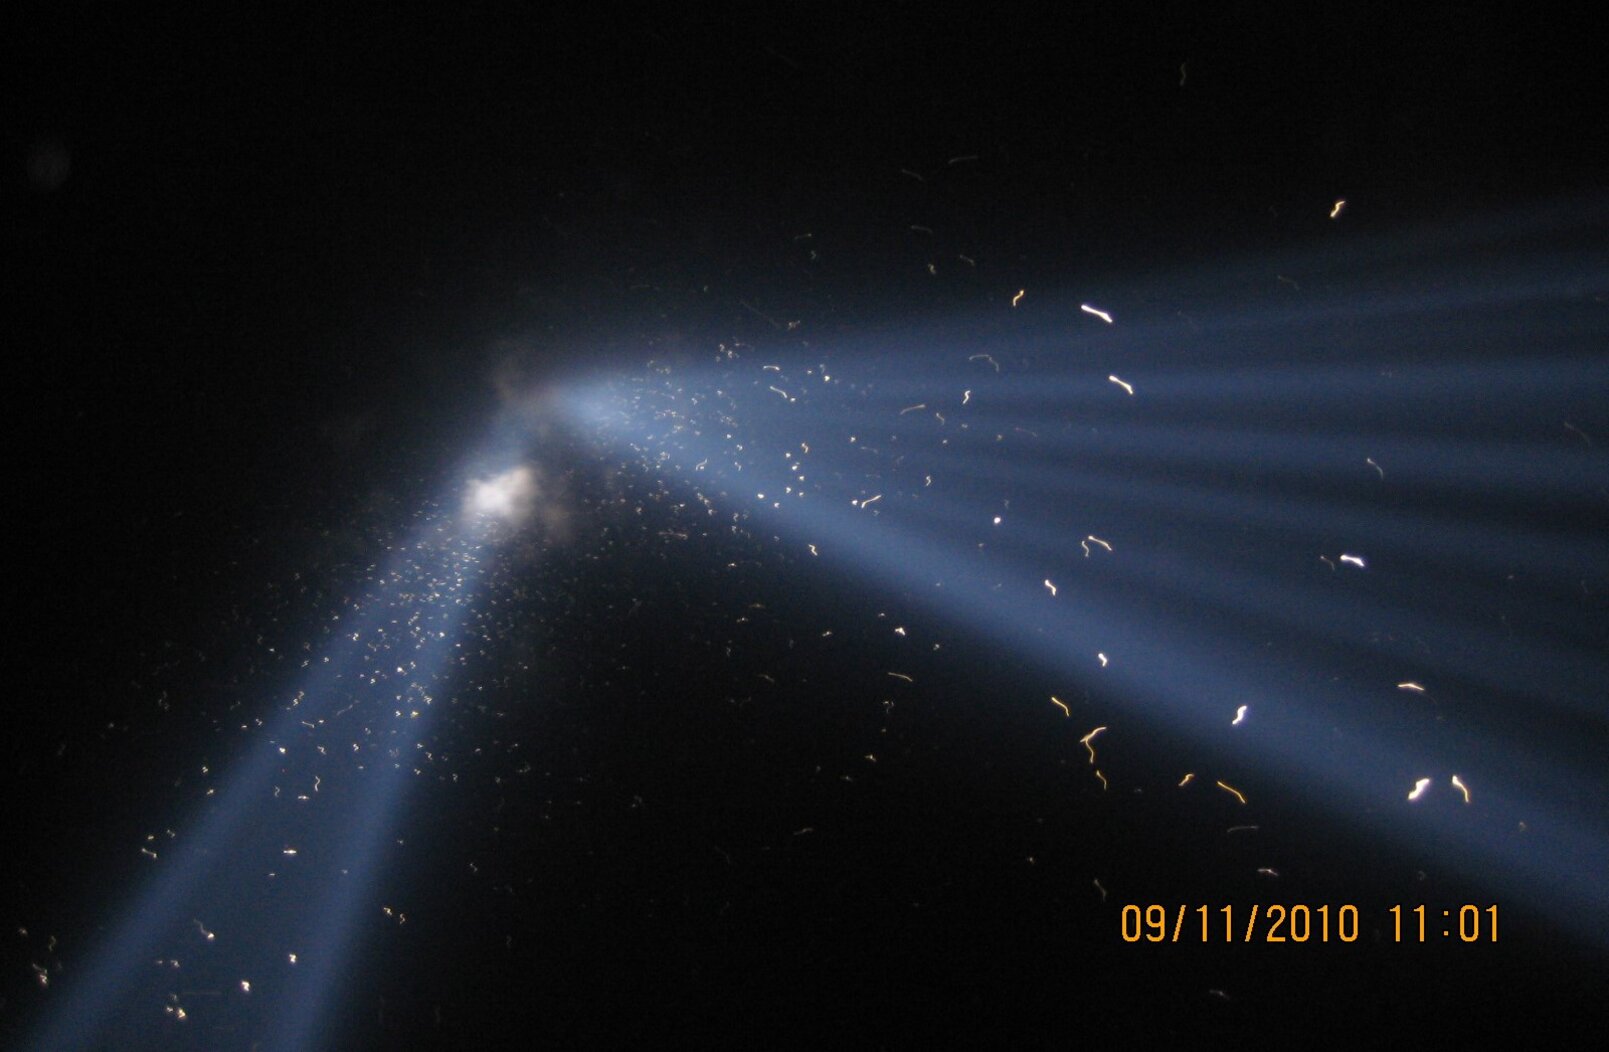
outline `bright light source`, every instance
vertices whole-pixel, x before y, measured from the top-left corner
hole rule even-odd
[[[491,477],[471,481],[465,495],[464,514],[468,517],[501,521],[517,525],[528,517],[537,494],[536,478],[533,471],[527,466],[521,465]]]

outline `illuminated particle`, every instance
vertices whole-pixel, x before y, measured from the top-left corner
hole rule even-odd
[[[1195,776],[1194,772],[1187,772],[1178,784],[1177,787],[1184,787],[1194,780]]]
[[[1102,668],[1107,668],[1109,661],[1108,656],[1103,652],[1097,652],[1097,657]]]
[[[1097,768],[1094,773],[1101,783],[1104,791],[1109,789],[1109,784],[1105,775]]]
[[[1112,544],[1093,535],[1088,535],[1086,541],[1100,546],[1109,553],[1113,551]],[[1088,550],[1086,546],[1086,557],[1088,554]]]
[[[1415,782],[1415,786],[1407,795],[1408,801],[1416,801],[1426,792],[1431,783],[1431,779],[1427,778],[1420,778]]]
[[[888,676],[901,679],[909,683],[914,683],[914,679],[910,676],[906,674],[891,671],[886,673]]]
[[[1349,554],[1343,554],[1339,556],[1339,562],[1351,564],[1359,568],[1366,568],[1366,564],[1364,558],[1360,556]]]
[[[250,994],[251,992],[251,985],[249,980],[241,980],[239,984],[240,988],[243,993]]]
[[[910,412],[925,409],[928,407],[923,403],[906,407],[899,411],[899,415],[904,415]]]
[[[288,962],[290,965],[295,966],[298,962],[298,955],[293,952],[287,954]]]
[[[1016,308],[1025,295],[1025,289],[1023,290],[1019,290],[1013,297],[1011,301],[1011,307]]]
[[[1002,521],[1002,517],[999,515],[995,515],[993,518],[993,525],[999,526]]]
[[[1079,741],[1085,746],[1089,754],[1089,763],[1093,766],[1096,756],[1092,743],[1093,739],[1101,733],[1107,730],[1107,727],[1103,725],[1093,729]]]
[[[1383,481],[1385,476],[1382,467],[1370,457],[1366,457],[1365,462],[1376,470],[1381,481]]]
[[[1339,218],[1347,203],[1345,199],[1339,199],[1335,201],[1329,214],[1329,218],[1335,220]]]
[[[1397,689],[1422,694],[1426,693],[1426,689],[1419,683],[1412,681],[1397,683]]]
[[[207,942],[211,942],[215,941],[216,936],[214,932],[208,931],[199,919],[193,919],[193,922],[199,932]]]
[[[1450,780],[1452,786],[1460,791],[1466,804],[1470,803],[1470,793],[1468,787],[1463,783],[1459,777],[1455,773]]]
[[[1053,598],[1057,596],[1057,588],[1048,578],[1043,581],[1044,586],[1050,593]]]
[[[1242,723],[1248,710],[1248,705],[1239,705],[1236,711],[1236,714],[1232,721],[1232,726],[1236,726]]]
[[[1275,869],[1268,867],[1259,867],[1256,871],[1258,875],[1264,876],[1277,879],[1280,875]]]
[[[1108,380],[1124,389],[1127,394],[1131,396],[1135,393],[1132,385],[1114,375],[1109,375]]]
[[[1246,799],[1240,791],[1220,780],[1215,782],[1218,787],[1235,796],[1242,805],[1246,804]]]
[[[989,354],[975,354],[968,357],[968,361],[983,360],[987,361],[994,369],[996,373],[1000,373],[1000,367],[997,361]]]
[[[807,547],[812,555],[819,557],[819,553],[815,544],[808,544]]]
[[[963,393],[962,405],[964,406],[968,404],[972,395],[972,389],[965,389]]]
[[[907,635],[906,628],[902,627],[897,627],[893,630],[895,634],[904,637]]]
[[[1063,713],[1065,718],[1070,718],[1070,710],[1066,703],[1055,696],[1051,696],[1050,699]]]
[[[1107,312],[1094,307],[1088,304],[1081,304],[1081,310],[1086,313],[1096,317],[1108,324],[1113,324],[1113,317]]]
[[[1097,878],[1092,881],[1093,886],[1100,892],[1102,901],[1105,902],[1108,896],[1108,892]]]

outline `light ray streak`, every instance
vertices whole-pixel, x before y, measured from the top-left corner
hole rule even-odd
[[[322,1045],[322,1022],[343,988],[344,969],[353,949],[355,923],[371,894],[398,804],[413,776],[412,758],[463,656],[461,645],[486,578],[486,557],[511,507],[471,486],[462,520],[452,498],[434,503],[409,541],[395,548],[348,610],[340,633],[289,700],[267,714],[238,759],[219,772],[220,790],[203,797],[190,828],[165,851],[87,967],[69,979],[33,1043],[36,1048],[147,1047],[180,1013],[162,1013],[175,981],[151,960],[180,960],[187,989],[224,989],[249,984],[255,1047],[291,1050]],[[230,1000],[191,1004],[183,1016],[193,1028],[238,1027]],[[317,796],[278,793],[282,781],[312,782]]]
[[[864,580],[930,597],[980,636],[1076,681],[1076,641],[1121,639],[1123,658],[1103,674],[1149,718],[1203,736],[1222,731],[1222,709],[1201,703],[1202,687],[1214,697],[1266,696],[1270,681],[1304,683],[1301,699],[1238,741],[1268,778],[1321,791],[1342,818],[1407,845],[1414,835],[1396,817],[1403,771],[1426,770],[1427,744],[1378,730],[1340,678],[1316,675],[1317,659],[1244,646],[1245,627],[1297,624],[1315,642],[1381,648],[1414,658],[1414,668],[1446,668],[1455,678],[1492,685],[1523,681],[1554,705],[1589,705],[1590,684],[1602,682],[1603,656],[1582,649],[1573,635],[1549,643],[1551,624],[1488,653],[1486,645],[1513,629],[1471,609],[1446,613],[1376,598],[1410,560],[1432,550],[1441,567],[1478,567],[1497,553],[1564,579],[1581,577],[1585,538],[1561,526],[1558,537],[1523,539],[1500,519],[1460,506],[1462,535],[1485,542],[1465,551],[1427,527],[1436,517],[1371,507],[1361,511],[1300,489],[1304,478],[1354,485],[1364,453],[1393,466],[1389,486],[1428,482],[1436,497],[1599,499],[1604,463],[1582,443],[1558,444],[1558,406],[1573,405],[1568,419],[1586,421],[1587,392],[1609,391],[1609,372],[1561,343],[1564,374],[1525,381],[1545,391],[1536,433],[1550,438],[1470,435],[1458,415],[1471,399],[1450,398],[1440,415],[1422,402],[1444,397],[1431,377],[1401,385],[1377,365],[1413,341],[1389,329],[1428,316],[1500,344],[1522,336],[1527,324],[1502,314],[1575,296],[1556,279],[1446,282],[1433,296],[1311,296],[1300,305],[1244,313],[1197,311],[1205,341],[1251,334],[1267,346],[1224,355],[1222,369],[1162,369],[1132,332],[1154,337],[1179,330],[1142,319],[1111,335],[1130,360],[1147,362],[1147,400],[1124,407],[1146,418],[1125,422],[1097,406],[1089,378],[1026,374],[1021,355],[964,353],[973,373],[930,367],[919,371],[885,354],[890,380],[882,388],[861,378],[848,403],[820,396],[791,421],[813,435],[859,419],[858,467],[841,456],[814,468],[818,481],[840,475],[846,484],[875,473],[892,506],[882,518],[851,519],[841,504],[743,508],[744,520],[780,534],[788,529],[831,543]],[[1494,889],[1542,905],[1563,927],[1579,933],[1581,916],[1598,918],[1592,936],[1609,939],[1609,899],[1595,877],[1609,853],[1565,792],[1584,773],[1571,764],[1519,757],[1502,774],[1482,776],[1481,831],[1453,837],[1448,857]],[[988,407],[942,438],[922,417],[874,434],[863,426],[868,414],[937,397],[975,379],[977,360],[1014,363],[985,389]],[[1241,366],[1345,319],[1363,341],[1383,336],[1377,355],[1346,367],[1338,360],[1275,373]],[[709,455],[721,442],[680,433],[671,438],[643,418],[614,416],[606,441],[653,451],[652,471],[677,472],[688,456]],[[1125,549],[1123,560],[1045,561],[1086,531],[1069,529],[1060,507],[1104,500],[1103,534]],[[1032,621],[1024,614],[1022,589],[999,584],[1084,575],[1076,602],[1036,605]],[[1365,544],[1379,567],[1370,573],[1304,576],[1315,552],[1335,553],[1339,545]],[[1382,411],[1401,412],[1396,434],[1380,426],[1312,435],[1309,417],[1341,423],[1379,397]],[[1328,542],[1311,544],[1288,567],[1272,565],[1282,522]],[[736,406],[747,441],[765,441],[778,419],[760,406]],[[1464,365],[1469,392],[1490,393],[1508,366]],[[944,498],[917,503],[897,499],[926,474],[946,482]],[[1596,331],[1579,303],[1566,303],[1546,332],[1569,334],[1573,325]],[[1249,416],[1251,422],[1206,427],[1181,417],[1210,410]],[[1177,484],[1180,472],[1248,473],[1226,485]],[[1253,526],[1269,553],[1223,528]],[[978,524],[1012,522],[983,548]],[[1207,526],[1199,540],[1152,524]],[[1454,437],[1413,433],[1412,427],[1446,423]],[[691,370],[677,382],[707,388],[712,378]],[[1329,743],[1368,743],[1341,756]],[[1571,280],[1606,272],[1600,259]],[[1219,623],[1197,612],[1238,614]],[[1525,825],[1526,843],[1506,832]],[[1333,529],[1344,518],[1364,529]],[[1339,390],[1325,387],[1325,375],[1338,378]]]
[[[1519,549],[1495,531],[1439,518],[1399,515],[1370,516],[1327,502],[1289,508],[1202,487],[1125,481],[1111,470],[1074,475],[1045,473],[1048,501],[1065,502],[1069,490],[1087,498],[1096,495],[1167,515],[1170,521],[1193,524],[1205,533],[1253,522],[1273,535],[1307,531],[1353,532],[1378,545],[1434,541],[1434,548],[1402,550],[1403,561],[1459,570],[1459,582],[1440,586],[1453,599],[1453,613],[1409,614],[1372,605],[1359,607],[1349,600],[1338,608],[1334,594],[1312,582],[1279,581],[1258,564],[1237,570],[1237,584],[1229,584],[1211,569],[1222,561],[1205,543],[1196,560],[1171,553],[1151,552],[1125,569],[1167,588],[1168,580],[1189,596],[1221,598],[1234,608],[1281,622],[1295,615],[1295,624],[1309,624],[1318,637],[1328,637],[1349,622],[1363,635],[1373,629],[1388,629],[1367,645],[1403,657],[1427,647],[1444,655],[1457,655],[1473,645],[1503,657],[1498,685],[1532,692],[1543,683],[1524,652],[1548,653],[1552,697],[1578,699],[1603,672],[1603,662],[1557,650],[1550,638],[1570,626],[1554,626],[1542,637],[1514,637],[1511,629],[1474,618],[1473,612],[1493,603],[1493,596],[1462,581],[1466,548],[1507,550],[1508,563],[1568,585],[1594,557],[1587,549],[1556,540],[1547,547],[1532,545]],[[1018,517],[1014,530],[1015,551],[1044,565],[1057,565],[1067,551],[1066,533]],[[931,526],[938,537],[977,520],[975,514],[953,505],[912,509],[902,521],[909,529]],[[1011,462],[958,457],[946,475],[977,479],[1035,479]],[[1267,581],[1262,590],[1241,587],[1248,575]],[[1273,598],[1282,593],[1303,598],[1299,604]]]
[[[1167,514],[1174,520],[1208,532],[1229,525],[1257,524],[1272,532],[1311,532],[1318,526],[1329,532],[1352,535],[1379,550],[1398,549],[1409,564],[1466,567],[1468,551],[1501,552],[1506,564],[1563,586],[1579,579],[1579,570],[1599,561],[1591,544],[1574,540],[1567,534],[1529,539],[1521,545],[1500,530],[1443,515],[1409,514],[1385,510],[1373,514],[1333,501],[1311,501],[1298,506],[1271,503],[1251,495],[1185,484],[1145,480],[1112,468],[1082,468],[1077,477],[1077,492]],[[1045,500],[1063,500],[1069,475],[1011,460],[956,454],[948,462],[947,475],[972,480],[999,479],[1044,495]],[[1019,534],[1047,554],[1062,550],[1063,536],[1027,524]],[[921,514],[937,518],[944,512],[926,508]]]

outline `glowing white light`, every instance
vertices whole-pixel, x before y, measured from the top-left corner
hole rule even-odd
[[[471,480],[465,496],[464,509],[466,516],[518,524],[528,516],[537,493],[535,477],[531,469],[522,465],[488,478]]]

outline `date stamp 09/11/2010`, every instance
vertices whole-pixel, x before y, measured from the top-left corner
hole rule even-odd
[[[1359,940],[1362,912],[1357,905],[1255,904],[1248,906],[1128,905],[1120,909],[1120,933],[1124,942],[1177,943],[1353,943]],[[1498,936],[1498,905],[1465,904],[1452,908],[1398,905],[1384,910],[1392,943],[1496,943]]]

